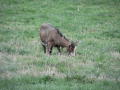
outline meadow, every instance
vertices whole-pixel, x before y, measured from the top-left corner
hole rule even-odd
[[[0,90],[120,90],[120,0],[0,0]],[[76,56],[68,56],[66,50],[63,50],[62,55],[58,55],[58,52],[55,47],[51,56],[48,56],[43,53],[43,49],[40,43],[39,30],[41,24],[46,22],[49,23],[56,27],[60,29],[60,30],[66,37],[72,41],[79,41],[76,52]]]

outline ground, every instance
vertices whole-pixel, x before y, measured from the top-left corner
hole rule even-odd
[[[0,90],[97,90],[120,90],[120,0],[0,0]],[[73,56],[68,56],[66,50],[63,50],[62,55],[59,55],[55,47],[51,56],[48,56],[43,53],[43,49],[40,43],[39,32],[40,25],[45,22],[49,23],[56,27],[60,29],[60,30],[66,37],[72,41],[79,41],[77,48],[77,52],[76,56],[72,57]]]

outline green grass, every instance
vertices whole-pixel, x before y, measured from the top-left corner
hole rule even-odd
[[[120,90],[120,0],[0,0],[0,90],[97,90]],[[60,29],[61,32],[72,41],[80,41],[77,47],[77,55],[74,57],[68,57],[64,48],[61,56],[57,55],[57,51],[55,48],[51,56],[47,56],[43,53],[43,49],[40,44],[39,31],[40,25],[45,22],[47,22],[51,24]]]

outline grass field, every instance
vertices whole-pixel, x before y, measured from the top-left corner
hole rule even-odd
[[[120,0],[0,0],[0,90],[120,90]],[[74,57],[68,57],[64,48],[61,56],[59,56],[57,51],[55,48],[51,56],[47,56],[43,53],[43,49],[40,43],[39,32],[40,24],[47,22],[59,28],[62,33],[72,41],[80,41],[77,47],[77,55]]]

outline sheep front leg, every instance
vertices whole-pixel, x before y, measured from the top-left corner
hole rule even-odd
[[[50,55],[52,53],[52,49],[53,47],[51,42],[48,42],[46,52],[47,55]]]

